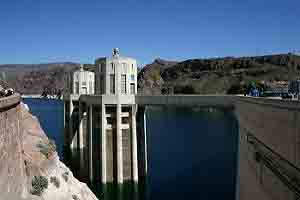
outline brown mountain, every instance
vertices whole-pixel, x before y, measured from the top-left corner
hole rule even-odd
[[[251,81],[286,81],[300,77],[300,56],[289,53],[290,54],[268,55],[264,56],[244,57],[238,58],[232,57],[205,59],[192,59],[180,62],[173,62],[160,60],[156,60],[142,69],[138,77],[138,82],[139,92],[147,94],[176,93],[218,94],[235,93],[240,93],[244,85],[245,85]]]
[[[147,65],[141,69],[138,75],[138,85],[140,93],[148,94],[181,93],[214,94],[220,94],[240,92],[245,84],[251,81],[277,81],[281,80],[286,81],[300,77],[300,55],[290,54],[284,54],[236,58],[232,57],[205,59],[192,59],[179,62],[160,59],[155,59],[153,63]],[[0,85],[6,85],[14,88],[22,94],[41,94],[45,91],[50,94],[55,94],[63,90],[64,84],[64,77],[66,73],[71,72],[79,67],[79,63],[64,62],[62,63],[36,64],[32,65],[16,64],[4,65],[0,65]],[[86,64],[84,68],[90,69],[95,66],[91,64]]]
[[[6,82],[6,85],[13,88],[17,91],[22,94],[41,94],[45,91],[50,94],[55,94],[63,90],[64,82],[64,75],[68,72],[73,71],[79,67],[79,64],[75,63],[65,62],[63,63],[59,63],[37,64],[18,64],[0,65],[0,82]]]

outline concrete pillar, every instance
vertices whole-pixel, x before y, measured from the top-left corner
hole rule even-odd
[[[66,103],[67,102],[63,101],[63,124],[64,130],[66,126],[64,125],[66,125],[65,121],[66,117]]]
[[[115,62],[115,73],[116,71],[115,76],[116,85],[115,83],[116,87],[116,94],[120,95],[121,93],[121,71],[120,73],[121,68],[121,64],[119,62]]]
[[[137,105],[132,105],[131,123],[132,135],[131,133],[132,139],[131,137],[132,143],[132,164],[133,180],[134,182],[138,182],[138,163],[137,146],[137,142],[136,125],[136,117]]]
[[[145,107],[143,116],[144,124],[143,122],[144,127],[142,128],[144,128],[143,133],[144,131],[144,151],[145,167],[145,175],[149,174],[147,172],[148,166],[148,162],[147,157],[148,159],[147,152],[147,128],[146,124],[147,126],[146,121],[146,112],[147,108]]]
[[[69,107],[70,105],[69,114],[69,135],[67,143],[70,144],[71,148],[73,148],[73,142],[72,144],[73,137],[72,139],[73,135],[73,121],[72,117],[74,109],[72,95],[70,95],[70,103]]]
[[[79,84],[79,95],[83,92],[81,91],[82,89],[82,77],[83,73],[80,72],[79,75],[79,81],[78,79],[79,83],[78,86]]]
[[[295,134],[294,132],[295,136],[295,163],[298,168],[300,168],[300,122],[299,124],[300,118],[300,111],[298,110],[293,112],[295,112],[294,120],[295,128]]]
[[[116,141],[117,149],[117,181],[119,184],[123,183],[123,152],[122,139],[121,118],[121,104],[117,104],[117,114],[116,112],[117,124],[116,128],[117,130],[117,143]]]
[[[103,94],[110,95],[110,86],[111,88],[110,81],[110,74],[109,73],[105,73],[104,75],[104,79],[105,85],[104,86],[105,90]],[[108,63],[108,65],[111,65],[111,63]],[[112,66],[107,66],[110,67]]]
[[[89,114],[88,119],[87,125],[88,131],[88,139],[89,137],[88,146],[88,151],[89,158],[88,156],[89,164],[89,178],[91,183],[93,180],[93,105],[89,105],[88,116]]]
[[[147,175],[147,142],[146,123],[146,114],[145,116],[146,108],[143,106],[139,106],[137,111],[137,118],[136,116],[138,123],[137,125],[138,129],[137,139],[138,145],[138,172],[140,177],[146,177]]]
[[[101,170],[102,178],[102,182],[104,185],[107,181],[107,156],[106,147],[107,149],[106,140],[106,111],[105,104],[102,104],[101,111],[101,119],[100,123],[101,135],[101,155],[102,161],[101,165],[102,169]]]
[[[79,100],[79,115],[78,113],[79,118],[79,122],[78,137],[78,148],[82,149],[83,147],[83,107],[81,102]]]
[[[83,174],[86,169],[87,166],[86,165],[84,157],[84,153],[83,149],[79,149],[79,155],[80,163],[79,170],[79,174]]]

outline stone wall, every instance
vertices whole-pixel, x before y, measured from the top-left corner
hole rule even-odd
[[[0,178],[0,194],[7,193],[7,192],[14,193],[20,196],[25,192],[24,189],[27,181],[24,167],[22,149],[22,133],[20,130],[20,95],[13,95],[5,98],[0,98]]]
[[[267,200],[276,199],[295,200],[295,191],[293,191],[293,186],[297,187],[296,180],[300,178],[298,168],[300,168],[300,154],[299,150],[300,134],[300,102],[253,98],[237,97],[235,103],[236,114],[239,122],[239,165],[238,188],[238,198],[242,200],[258,199]],[[290,179],[288,177],[295,177]]]

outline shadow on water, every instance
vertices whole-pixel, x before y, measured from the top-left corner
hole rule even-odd
[[[90,188],[96,195],[99,199],[110,200],[129,200],[150,199],[146,197],[146,186],[147,180],[140,180],[138,184],[134,184],[130,182],[126,182],[122,185],[114,184],[116,183],[111,183],[103,185],[99,179],[95,180],[92,184],[89,180],[88,173],[88,169],[86,165],[87,161],[87,155],[88,153],[86,148],[80,150],[72,149],[64,147],[64,163],[70,168],[73,173],[73,175],[83,182],[87,183]],[[100,165],[97,169],[101,170]]]
[[[227,110],[207,108],[205,109],[200,108],[162,107],[163,108],[149,107],[147,114],[147,124],[149,155],[149,182],[151,199],[170,199],[174,200],[185,199],[235,199],[235,194],[236,176],[237,168],[236,164],[237,160],[238,125],[232,110]]]
[[[75,177],[81,181],[87,183],[99,199],[115,200],[148,200],[152,199],[159,200],[171,199],[173,200],[192,199],[211,200],[228,199],[230,200],[235,198],[235,187],[236,183],[237,161],[238,124],[232,111],[230,110],[193,108],[167,107],[150,107],[147,109],[148,159],[148,178],[139,182],[139,186],[130,183],[126,183],[122,186],[112,184],[108,184],[104,186],[100,184],[100,180],[95,180],[94,184],[88,182],[88,167],[84,165],[87,163],[86,148],[81,151],[76,150],[72,151],[63,147],[63,139],[62,135],[63,121],[63,104],[59,101],[55,102],[40,100],[27,100],[24,102],[29,105],[31,112],[39,118],[41,124],[47,135],[55,140],[58,147],[59,154],[65,163],[72,171]],[[95,168],[101,170],[99,162],[95,161],[96,165]]]

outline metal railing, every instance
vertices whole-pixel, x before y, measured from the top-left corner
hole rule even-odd
[[[300,198],[300,169],[293,164],[289,161],[281,156],[281,155],[274,151],[250,133],[248,133],[247,136],[247,142],[254,147],[255,154],[255,158],[257,162],[261,162],[272,171],[275,176],[296,195],[297,198]]]

